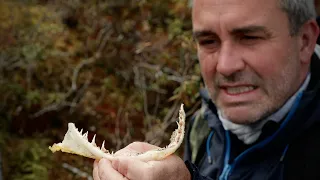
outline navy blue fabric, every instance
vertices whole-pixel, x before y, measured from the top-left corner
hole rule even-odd
[[[2,159],[1,150],[0,152],[0,180],[2,180],[2,175],[3,177],[2,172],[2,161],[1,157]]]
[[[318,25],[320,28],[320,18],[319,15],[316,19]],[[320,35],[317,40],[317,44],[320,44]]]
[[[311,65],[311,80],[307,89],[301,96],[301,99],[297,100],[291,111],[281,123],[269,122],[262,128],[262,133],[257,142],[251,145],[246,145],[239,140],[236,136],[224,130],[216,114],[216,109],[206,94],[204,97],[208,105],[205,117],[209,127],[213,129],[215,133],[211,139],[210,151],[213,162],[209,164],[206,149],[206,143],[204,142],[197,156],[197,160],[193,165],[190,161],[191,153],[190,143],[188,141],[190,134],[190,126],[186,136],[186,147],[188,150],[185,155],[186,164],[194,180],[206,180],[210,179],[215,180],[245,180],[271,180],[314,179],[320,179],[320,174],[317,170],[320,164],[320,81],[320,60],[313,54]],[[205,91],[200,94],[205,94]]]

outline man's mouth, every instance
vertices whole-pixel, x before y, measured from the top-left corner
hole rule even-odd
[[[228,94],[233,95],[241,94],[250,92],[256,89],[258,87],[252,86],[239,86],[235,87],[223,87],[223,88]]]

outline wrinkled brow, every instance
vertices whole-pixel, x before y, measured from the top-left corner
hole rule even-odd
[[[246,26],[232,29],[230,33],[233,35],[243,34],[258,33],[262,33],[266,35],[267,36],[271,36],[271,32],[265,27],[264,26],[252,25],[248,25],[250,26]],[[206,37],[211,36],[215,37],[219,36],[213,31],[209,30],[205,30],[201,31],[202,30],[193,32],[193,38],[196,40],[202,37]]]
[[[271,32],[265,27],[263,26],[253,25],[249,25],[251,26],[247,26],[233,29],[231,32],[231,34],[243,34],[258,33],[262,33],[268,36],[271,36]]]
[[[202,37],[214,36],[218,36],[215,32],[207,30],[203,30],[205,31],[194,31],[193,34],[193,38],[196,40]]]

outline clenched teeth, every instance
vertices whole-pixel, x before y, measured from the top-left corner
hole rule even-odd
[[[227,93],[232,94],[238,94],[245,93],[251,91],[255,89],[255,87],[251,86],[240,86],[238,87],[230,87],[226,88]]]

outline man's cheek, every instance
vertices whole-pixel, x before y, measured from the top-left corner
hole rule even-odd
[[[217,64],[215,59],[211,58],[208,58],[204,59],[201,63],[201,69],[204,73],[204,75],[208,77],[213,78],[216,72],[216,68]]]
[[[209,68],[211,67],[204,67],[204,69],[202,71],[202,75],[207,86],[212,86],[213,89],[214,84],[215,74],[216,72],[212,69]]]
[[[202,75],[208,77],[213,75],[215,70],[213,62],[210,62],[210,60],[204,59],[205,60],[201,60],[199,61]]]

